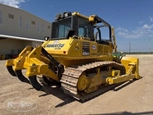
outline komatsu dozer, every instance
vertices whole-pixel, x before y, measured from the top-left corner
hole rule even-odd
[[[51,38],[46,37],[42,44],[35,47],[28,46],[14,59],[10,59],[6,61],[6,66],[10,74],[17,77],[20,81],[25,82],[31,84],[34,89],[39,90],[43,89],[43,84],[36,78],[41,77],[49,86],[53,83],[59,83],[64,92],[69,95],[80,100],[86,100],[93,97],[98,94],[99,90],[103,90],[103,88],[108,87],[115,84],[118,84],[140,78],[139,73],[139,59],[134,57],[117,56],[117,48],[115,35],[114,30],[112,26],[97,15],[92,15],[88,17],[81,14],[77,12],[64,12],[57,15],[54,22],[51,23]],[[22,73],[22,69],[26,69],[26,78]],[[102,34],[103,28],[107,28],[108,32]],[[108,34],[108,38],[103,37],[104,34]],[[112,55],[116,52],[116,56]]]

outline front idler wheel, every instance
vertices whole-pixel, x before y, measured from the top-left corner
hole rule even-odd
[[[29,78],[30,82],[34,89],[39,90],[41,90],[42,89],[42,85],[37,81],[37,76],[29,76]]]
[[[15,73],[19,80],[26,83],[29,83],[29,80],[22,74],[21,70],[16,70]]]
[[[9,73],[13,76],[16,76],[15,72],[12,67],[13,66],[7,66],[7,69]]]

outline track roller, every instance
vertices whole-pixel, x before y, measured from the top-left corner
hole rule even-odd
[[[13,76],[16,76],[15,72],[12,67],[13,66],[7,66],[7,69],[9,73]]]
[[[29,80],[22,74],[21,70],[16,70],[15,73],[19,80],[26,83],[29,83]]]
[[[37,76],[29,76],[29,78],[30,82],[34,89],[39,90],[41,90],[42,86],[37,80]]]

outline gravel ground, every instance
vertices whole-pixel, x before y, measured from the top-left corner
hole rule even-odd
[[[65,114],[69,115],[76,114],[105,114],[103,115],[119,114],[128,115],[128,114],[132,115],[132,114],[153,115],[153,59],[153,55],[135,55],[136,58],[137,56],[140,60],[139,72],[142,77],[142,79],[136,81],[129,84],[122,88],[119,88],[119,90],[111,90],[99,96],[88,101],[83,103],[72,98],[72,97],[65,95],[60,87],[45,87],[46,92],[41,91],[37,91],[32,88],[31,85],[24,83],[20,82],[17,78],[11,76],[7,71],[5,67],[5,61],[0,61],[0,71],[1,69],[0,80],[0,115],[46,115]],[[129,55],[132,56],[134,55]]]

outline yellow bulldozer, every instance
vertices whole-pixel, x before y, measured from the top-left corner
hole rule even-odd
[[[134,57],[118,56],[112,56],[117,52],[117,48],[115,36],[114,29],[111,25],[97,15],[92,15],[88,17],[81,14],[77,12],[65,12],[56,15],[55,20],[51,25],[51,38],[46,37],[44,42],[42,44],[35,47],[28,46],[20,53],[18,57],[14,59],[10,59],[6,61],[6,66],[10,74],[17,77],[20,81],[25,82],[31,84],[33,88],[37,90],[41,90],[44,84],[37,80],[38,76],[42,78],[44,82],[50,85],[56,82],[61,86],[65,93],[71,96],[80,100],[87,100],[95,96],[106,87],[108,87],[115,84],[119,84],[127,81],[140,78],[139,73],[139,59]],[[108,29],[108,39],[102,37],[102,28]],[[22,73],[22,69],[26,69],[26,78]]]

